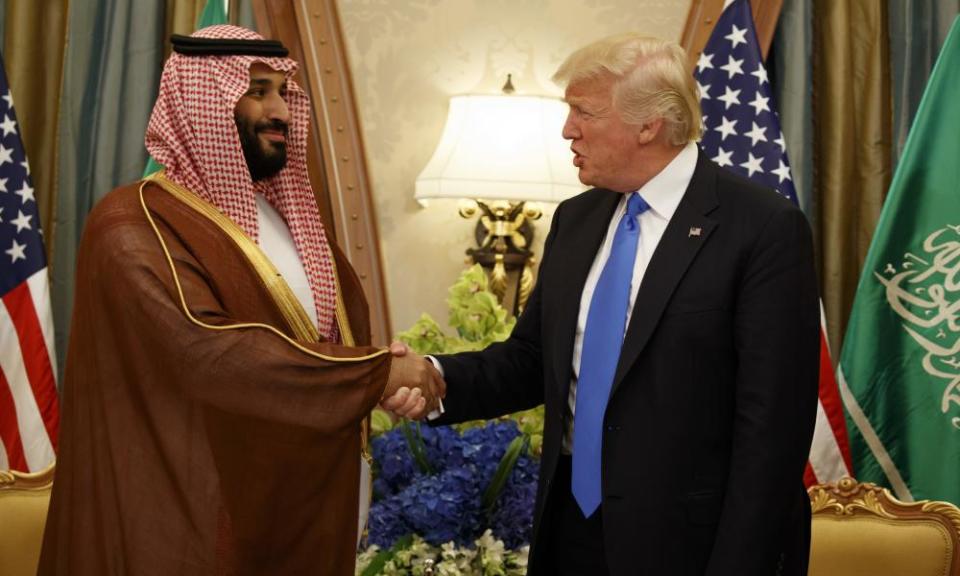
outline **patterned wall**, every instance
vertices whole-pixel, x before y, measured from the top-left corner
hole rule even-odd
[[[367,159],[378,216],[393,329],[405,330],[425,311],[446,326],[446,291],[464,267],[466,247],[473,245],[473,222],[458,217],[455,201],[435,201],[423,209],[413,198],[415,180],[438,143],[446,116],[449,97],[456,94],[498,92],[508,72],[512,73],[518,93],[561,95],[549,78],[567,53],[593,40],[618,32],[632,31],[679,40],[689,5],[688,0],[340,0],[339,4],[366,147]],[[539,256],[554,207],[547,206],[543,219],[536,223],[535,253]]]

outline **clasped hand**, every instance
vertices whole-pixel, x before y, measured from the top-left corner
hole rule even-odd
[[[399,416],[419,420],[440,406],[440,401],[446,394],[446,383],[431,361],[409,349],[404,343],[395,342],[389,347],[393,358],[387,384],[380,404],[382,408]]]

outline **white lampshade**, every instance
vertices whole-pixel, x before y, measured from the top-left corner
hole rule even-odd
[[[451,98],[448,116],[441,140],[431,159],[416,180],[415,198],[421,201],[432,198],[445,198],[558,202],[584,190],[572,161],[573,155],[561,134],[568,107],[560,100],[549,97],[505,95],[466,95]]]

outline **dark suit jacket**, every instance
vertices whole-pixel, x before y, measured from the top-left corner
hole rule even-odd
[[[819,308],[810,228],[800,209],[772,191],[718,168],[701,153],[692,180],[645,272],[625,338],[605,416],[602,461],[602,511],[606,557],[612,574],[769,576],[806,574],[809,544],[810,509],[802,478],[814,426],[818,390]],[[541,475],[535,515],[530,574],[546,574],[543,520],[561,446],[564,413],[571,379],[575,328],[583,285],[620,197],[618,193],[595,188],[560,204],[554,215],[534,292],[510,339],[480,352],[439,357],[448,385],[444,422],[491,417],[545,403],[545,421]]]

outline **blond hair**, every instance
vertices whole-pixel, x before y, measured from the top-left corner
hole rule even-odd
[[[655,118],[663,118],[669,142],[677,147],[699,139],[701,132],[701,114],[697,87],[685,51],[675,43],[634,34],[622,34],[597,41],[574,52],[561,65],[553,77],[554,82],[564,87],[584,81],[600,79],[606,76],[613,76],[613,105],[627,124],[643,124]]]

